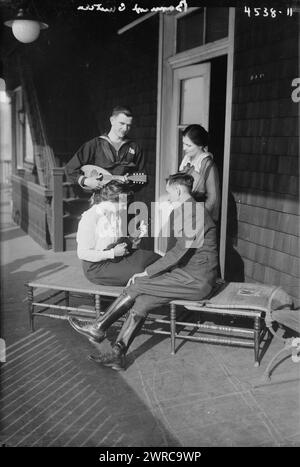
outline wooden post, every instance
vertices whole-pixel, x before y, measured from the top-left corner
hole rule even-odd
[[[34,309],[33,302],[34,295],[33,294],[33,287],[32,287],[27,284],[25,284],[27,288],[27,301],[29,316],[29,322],[31,331],[34,332],[34,318],[33,313]]]
[[[257,315],[254,319],[254,353],[255,359],[254,366],[257,367],[258,367],[260,363],[259,360],[259,352],[260,340],[261,322],[261,318],[258,316]]]
[[[52,232],[53,250],[56,252],[63,251],[64,245],[63,219],[63,184],[64,168],[52,168],[53,184],[53,189],[52,212]]]
[[[22,178],[25,178],[25,169],[19,168],[17,170],[17,175]]]
[[[94,298],[95,300],[95,305],[96,319],[98,319],[101,315],[101,296],[99,294],[95,294]]]
[[[174,355],[175,355],[175,350],[176,330],[176,305],[172,303],[170,305],[170,323],[171,343],[171,354]]]

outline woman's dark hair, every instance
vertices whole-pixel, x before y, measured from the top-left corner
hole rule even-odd
[[[105,201],[118,202],[121,195],[127,195],[128,202],[133,198],[133,192],[128,189],[128,185],[126,183],[116,180],[112,180],[102,187],[101,189],[94,192],[91,202],[92,205],[101,203],[101,202]]]
[[[207,146],[208,142],[208,137],[209,137],[208,133],[201,125],[197,124],[191,124],[185,128],[183,132],[183,136],[187,136],[192,142],[198,146],[203,146],[203,147]]]

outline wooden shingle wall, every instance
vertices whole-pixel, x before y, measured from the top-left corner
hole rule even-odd
[[[260,17],[250,18],[241,11],[237,9],[235,40],[232,127],[230,173],[230,190],[236,205],[237,227],[235,238],[231,238],[234,248],[244,262],[244,280],[250,282],[254,281],[280,285],[299,302],[299,206],[298,202],[299,186],[299,103],[293,102],[291,95],[293,90],[292,81],[299,76],[298,65],[298,54],[299,14],[292,17],[282,16],[273,19]],[[234,219],[229,217],[227,224],[234,223]]]

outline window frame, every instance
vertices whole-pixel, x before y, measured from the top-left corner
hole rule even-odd
[[[207,9],[212,7],[201,6],[203,7],[189,7],[186,11],[176,14],[175,19],[175,29],[174,46],[173,55],[178,55],[186,53],[192,50],[202,48],[211,44],[222,41],[228,41],[229,34],[230,18],[230,7],[221,7],[228,9],[228,31],[227,35],[223,38],[212,41],[206,42],[207,16]],[[191,14],[200,9],[203,9],[203,31],[202,44],[198,45],[198,46],[189,48],[180,52],[177,52],[177,42],[178,24],[178,20],[182,18]]]
[[[180,13],[175,16],[175,39],[174,50],[174,54],[179,54],[184,53],[192,49],[187,49],[180,52],[177,52],[177,47],[178,27],[178,20],[182,19],[182,18],[190,15],[196,11],[202,9],[203,9],[203,31],[202,44],[201,44],[196,47],[204,46],[205,44],[206,24],[206,7],[192,7],[187,9],[187,11],[183,12]]]
[[[35,153],[34,144],[30,122],[26,110],[24,95],[24,90],[22,86],[17,86],[14,90],[10,92],[11,101],[12,123],[12,143],[14,162],[15,160],[14,166],[16,171],[24,169],[28,172],[32,173],[35,166]],[[26,124],[28,127],[32,143],[32,160],[28,160],[26,157],[27,140],[26,129]],[[18,140],[20,134],[21,141]]]

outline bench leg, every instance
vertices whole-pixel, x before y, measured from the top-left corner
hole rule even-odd
[[[101,304],[100,297],[101,299],[100,295],[96,294],[95,297],[95,303],[96,319],[98,319],[100,317],[101,313]]]
[[[255,359],[254,366],[257,367],[258,367],[260,363],[259,362],[259,351],[260,339],[261,325],[261,321],[260,317],[255,317],[254,322],[254,361]]]
[[[33,293],[33,287],[27,285],[27,297],[28,305],[29,319],[29,323],[31,331],[34,332],[34,317],[33,315],[34,307],[32,303],[33,303],[34,294]]]
[[[176,335],[175,337],[176,331],[176,305],[174,304],[170,304],[170,323],[171,341],[171,354],[174,355],[175,355],[175,345]]]

